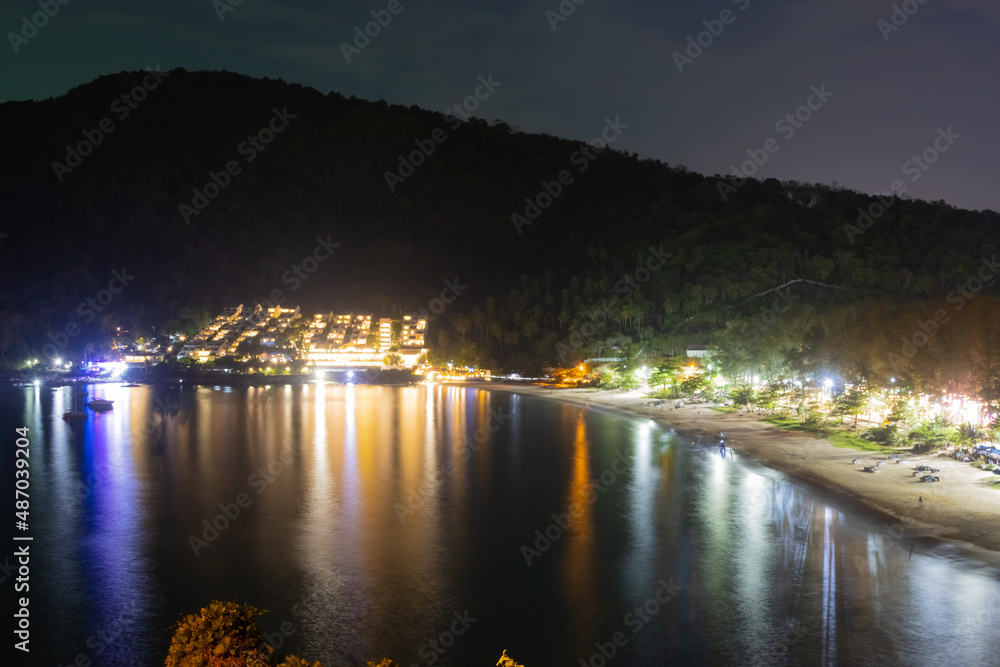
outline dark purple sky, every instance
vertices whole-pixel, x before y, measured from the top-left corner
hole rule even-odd
[[[0,61],[0,100],[48,98],[105,74],[148,67],[223,70],[281,79],[355,96],[445,111],[475,92],[480,75],[501,83],[474,113],[489,120],[501,119],[523,130],[585,140],[598,136],[608,116],[628,125],[614,147],[708,174],[725,173],[748,159],[748,149],[768,158],[754,175],[840,185],[868,192],[887,190],[893,180],[902,180],[909,195],[968,208],[1000,210],[997,165],[1000,131],[1000,3],[980,0],[915,0],[894,3],[869,0],[718,0],[702,3],[637,0],[534,1],[400,0],[398,14],[348,62],[341,47],[390,0],[362,3],[292,0],[69,1],[59,8],[30,39],[10,37],[23,29],[22,18],[41,11],[38,0],[6,0],[0,7],[0,26],[5,34]],[[805,122],[778,122],[810,101],[812,87],[833,95],[798,112]],[[702,32],[703,49],[679,68],[677,58]],[[911,162],[926,152],[933,164]],[[774,153],[759,152],[770,137]]]

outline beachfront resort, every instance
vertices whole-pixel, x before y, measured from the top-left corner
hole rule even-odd
[[[210,363],[225,359],[241,362],[253,361],[271,364],[286,364],[295,359],[303,360],[307,366],[322,368],[369,368],[380,367],[413,368],[426,353],[425,340],[427,317],[413,314],[403,315],[400,319],[382,318],[375,320],[371,314],[316,313],[311,317],[304,316],[299,307],[246,308],[241,304],[224,310],[182,346],[177,359],[189,358],[202,363]]]

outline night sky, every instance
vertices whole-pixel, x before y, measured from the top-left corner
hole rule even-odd
[[[724,173],[757,155],[754,176],[833,184],[874,193],[901,179],[908,195],[974,209],[1000,209],[996,170],[1000,140],[1000,4],[983,0],[829,1],[720,0],[698,3],[591,0],[507,0],[503,2],[411,0],[343,4],[314,0],[183,0],[170,2],[45,0],[59,11],[37,30],[24,28],[22,18],[41,11],[38,0],[8,0],[0,6],[0,24],[5,35],[0,60],[0,100],[45,99],[106,74],[149,67],[224,70],[304,84],[321,90],[444,111],[475,93],[481,76],[499,83],[473,114],[488,120],[501,119],[522,130],[584,140],[597,137],[609,118],[627,126],[612,147],[708,174]],[[356,30],[373,21],[372,10],[392,19],[362,49],[355,48]]]

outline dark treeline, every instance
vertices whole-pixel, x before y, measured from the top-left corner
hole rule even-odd
[[[952,318],[909,360],[912,367],[967,350],[959,337],[974,329],[987,337],[995,315],[995,212],[958,210],[946,204],[872,196],[825,185],[751,180],[721,194],[720,179],[608,149],[592,160],[579,160],[582,142],[520,132],[499,121],[459,121],[422,109],[347,98],[277,81],[230,74],[173,70],[122,118],[117,99],[149,76],[141,71],[105,76],[51,100],[0,104],[0,138],[5,150],[0,187],[6,211],[0,263],[0,360],[14,366],[66,333],[66,350],[102,344],[118,325],[144,335],[196,328],[223,306],[272,300],[313,310],[363,310],[390,316],[425,308],[437,316],[429,328],[439,357],[529,372],[635,348],[650,356],[678,355],[690,344],[724,343],[733,368],[778,364],[847,364],[835,351],[842,331],[863,331],[868,347],[885,338],[876,356],[884,361],[941,308]],[[182,212],[231,161],[240,168],[198,214]],[[399,164],[438,130],[435,150],[402,181],[388,185],[385,172],[410,173]],[[285,127],[249,161],[243,142],[266,127],[276,112],[287,118]],[[104,117],[115,125],[77,164],[66,153],[94,134]],[[551,203],[542,195],[564,169],[574,178]],[[122,267],[135,278],[118,294],[101,294]],[[325,239],[341,245],[303,272],[304,262]],[[515,225],[514,213],[534,220]]]

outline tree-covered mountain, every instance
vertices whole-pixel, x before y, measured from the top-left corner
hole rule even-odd
[[[129,72],[99,78],[56,99],[0,104],[0,140],[5,148],[0,189],[4,203],[0,299],[0,358],[14,366],[74,323],[82,328],[67,344],[78,348],[123,325],[138,332],[189,329],[225,305],[280,299],[308,310],[364,310],[387,316],[424,308],[436,316],[430,334],[445,354],[479,358],[492,367],[537,368],[596,356],[631,343],[657,355],[681,351],[686,345],[727,339],[755,343],[780,331],[793,347],[819,335],[829,313],[890,313],[942,299],[980,274],[983,295],[996,292],[996,277],[983,272],[996,251],[997,213],[960,210],[946,204],[873,196],[822,185],[709,176],[570,139],[519,132],[500,121],[464,120],[425,110],[322,93],[294,84],[227,73],[175,70],[167,73]],[[116,270],[135,277],[118,293],[105,292]]]

